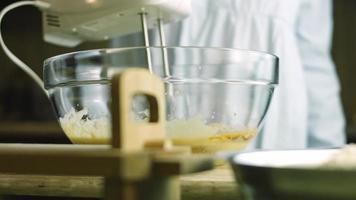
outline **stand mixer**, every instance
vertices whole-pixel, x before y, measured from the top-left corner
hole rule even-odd
[[[0,20],[9,11],[19,6],[32,5],[40,8],[43,14],[44,40],[56,44],[74,46],[84,41],[106,40],[131,33],[141,31],[145,46],[141,47],[91,50],[60,55],[44,60],[44,82],[24,63],[8,50],[0,34],[0,42],[6,54],[38,83],[51,100],[62,128],[73,143],[106,144],[110,142],[111,124],[110,110],[112,105],[110,93],[110,80],[114,74],[126,68],[135,67],[148,68],[151,74],[159,75],[165,86],[167,134],[175,145],[189,145],[195,153],[213,153],[223,150],[242,150],[255,137],[267,111],[275,87],[278,83],[278,60],[276,56],[261,52],[224,48],[202,47],[165,47],[165,37],[162,24],[180,20],[190,13],[190,1],[180,0],[119,0],[80,0],[73,2],[62,0],[44,0],[42,1],[22,1],[9,5],[0,14]],[[148,28],[158,27],[161,46],[152,48],[149,43]],[[143,121],[149,118],[148,108],[139,110]]]

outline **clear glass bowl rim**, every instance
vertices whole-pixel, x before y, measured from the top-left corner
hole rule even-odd
[[[276,55],[269,53],[261,51],[233,48],[218,47],[196,46],[147,46],[149,47],[141,46],[134,46],[130,47],[108,48],[94,49],[77,51],[61,54],[45,59],[43,64],[44,68],[43,74],[44,78],[48,67],[52,69],[52,63],[74,57],[77,55],[85,54],[90,55],[96,55],[99,53],[113,54],[117,54],[121,52],[128,52],[138,50],[153,49],[160,50],[164,49],[179,50],[207,51],[211,51],[231,53],[234,54],[235,52],[237,56],[241,56],[261,58],[265,60],[272,61],[273,65],[273,70],[275,75],[268,81],[268,85],[274,86],[278,85],[279,59]],[[54,84],[52,83],[48,84],[46,80],[44,80],[44,84],[46,89],[52,88],[58,85],[58,83]],[[92,81],[101,81],[99,80],[89,80]],[[104,82],[109,80],[105,79]],[[251,83],[254,81],[248,81]]]
[[[276,55],[262,51],[244,49],[234,48],[217,47],[187,46],[151,46],[147,47],[143,46],[135,46],[131,47],[127,47],[109,48],[96,49],[86,50],[76,51],[62,54],[51,57],[48,58],[44,60],[44,65],[51,62],[55,60],[61,59],[64,57],[66,57],[82,53],[87,53],[103,51],[117,52],[122,51],[129,51],[139,49],[160,49],[164,48],[169,49],[198,49],[203,50],[201,49],[214,50],[226,51],[237,52],[242,53],[253,54],[276,60],[278,61],[279,58]]]

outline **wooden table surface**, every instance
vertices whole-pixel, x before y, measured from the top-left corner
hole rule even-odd
[[[31,176],[18,175],[0,174],[0,193],[14,195],[25,195],[71,197],[93,197],[100,198],[102,195],[103,183],[104,179],[101,177],[90,177],[60,176],[45,176],[29,175]],[[237,200],[241,198],[237,189],[237,185],[233,178],[232,172],[227,166],[209,171],[181,177],[181,185],[182,199],[185,200],[211,200]]]

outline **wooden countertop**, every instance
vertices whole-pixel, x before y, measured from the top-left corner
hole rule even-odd
[[[48,196],[84,197],[89,197],[100,198],[102,195],[103,183],[104,179],[101,177],[94,177],[56,176],[18,175],[0,174],[0,193],[14,195],[25,195]],[[240,199],[240,196],[233,178],[232,171],[227,167],[223,168],[219,168],[209,171],[181,177],[181,191],[183,200],[214,200],[236,200]]]
[[[185,200],[203,200],[201,199],[208,200],[237,200],[241,199],[238,189],[238,186],[234,179],[232,171],[229,166],[225,166],[209,171],[181,177],[181,185],[182,199]]]

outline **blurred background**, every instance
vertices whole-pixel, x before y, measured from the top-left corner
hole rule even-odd
[[[36,142],[67,143],[68,141],[63,133],[57,123],[50,103],[37,85],[22,71],[11,62],[1,50],[0,53],[1,68],[0,75],[0,142]],[[344,111],[347,122],[347,134],[348,142],[356,142],[356,90],[353,88],[356,84],[356,47],[356,1],[344,0],[334,0],[334,27],[333,48],[332,53],[338,72],[342,88],[342,96]],[[108,42],[88,43],[79,46],[75,48],[65,48],[56,46],[43,42],[42,35],[41,15],[39,11],[32,7],[23,7],[17,9],[6,16],[2,25],[4,39],[11,50],[42,77],[42,66],[43,60],[49,57],[63,53],[86,49],[104,48],[108,46]],[[0,9],[1,9],[15,0],[0,0]]]

